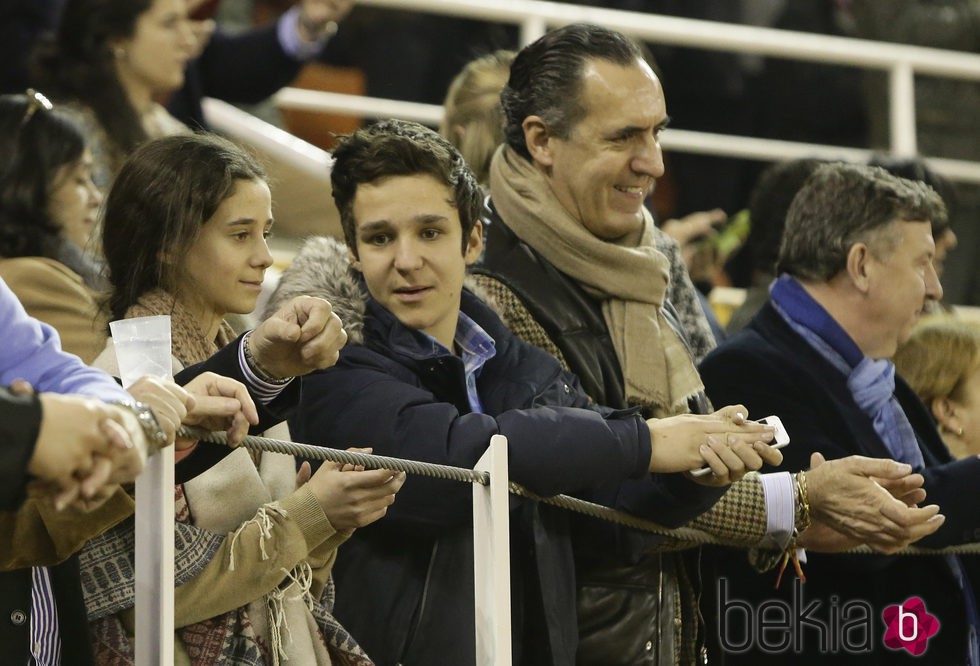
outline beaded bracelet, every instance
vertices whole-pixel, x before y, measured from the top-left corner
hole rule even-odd
[[[782,556],[782,561],[778,571],[775,587],[778,588],[789,562],[792,560],[797,577],[804,583],[807,581],[799,559],[799,535],[811,526],[811,513],[808,496],[805,472],[799,471],[794,477],[797,501],[797,519],[792,536]]]
[[[245,361],[248,365],[250,370],[262,381],[274,385],[284,385],[290,382],[293,377],[279,378],[275,378],[258,363],[249,346],[251,331],[243,337],[242,343]]]

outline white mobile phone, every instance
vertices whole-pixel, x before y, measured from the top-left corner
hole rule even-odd
[[[759,420],[758,422],[775,427],[774,439],[770,445],[773,448],[781,448],[791,443],[788,434],[779,417],[772,415]],[[711,473],[710,467],[706,466],[691,472],[691,476],[700,477]]]

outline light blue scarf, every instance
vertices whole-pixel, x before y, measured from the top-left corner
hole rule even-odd
[[[816,302],[794,278],[784,274],[775,281],[770,290],[771,301],[778,314],[822,356],[847,377],[847,384],[854,400],[861,410],[872,419],[873,427],[895,460],[909,464],[918,470],[924,466],[922,454],[911,424],[894,395],[895,385],[895,365],[888,359],[872,359],[864,355],[851,338],[820,304]]]

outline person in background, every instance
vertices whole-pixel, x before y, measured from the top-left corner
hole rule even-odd
[[[910,338],[899,346],[894,358],[897,373],[908,383],[932,414],[944,442],[954,457],[961,459],[980,455],[980,321],[944,315],[936,315],[922,320],[913,330]]]
[[[444,117],[438,132],[450,141],[459,151],[481,185],[488,188],[490,159],[503,140],[504,117],[499,98],[500,92],[506,83],[515,52],[507,50],[498,50],[469,62],[452,80],[443,103]]]
[[[768,299],[769,287],[774,278],[773,272],[785,222],[786,213],[795,195],[812,172],[825,161],[814,159],[801,159],[772,164],[761,173],[750,195],[748,211],[750,226],[749,234],[740,252],[748,253],[751,270],[745,300],[733,313],[726,328],[728,334],[733,334],[745,326]]]
[[[203,31],[200,55],[188,63],[183,86],[167,99],[166,106],[171,114],[194,129],[209,129],[201,104],[204,97],[212,97],[236,104],[254,104],[267,98],[294,80],[304,65],[319,55],[352,9],[355,0],[298,0],[275,20],[267,25],[237,32],[222,29],[220,23],[212,32],[206,27],[211,21],[192,21],[193,30]],[[205,4],[203,0],[190,0],[189,11],[194,13],[197,5]]]
[[[220,1],[190,0],[186,7],[194,18],[190,26],[194,42],[183,85],[167,98],[166,107],[177,120],[193,128],[208,128],[201,105],[203,97],[208,96],[234,103],[255,103],[269,96],[294,79],[303,65],[319,53],[352,7],[354,0],[302,0],[288,10],[273,24],[233,34],[215,26],[214,21],[204,18]],[[7,0],[0,11],[0,60],[6,64],[0,75],[0,92],[13,93],[37,84],[36,73],[31,73],[31,55],[39,43],[57,30],[61,13],[66,0]]]
[[[72,115],[61,108],[54,108],[42,93],[30,89],[27,94],[0,96],[0,275],[17,296],[29,314],[52,326],[58,331],[63,349],[90,363],[104,348],[108,322],[98,305],[99,293],[107,287],[99,262],[90,251],[102,195],[92,180],[92,155],[86,144],[83,132]]]
[[[330,19],[343,17],[350,8],[350,0],[305,0],[277,29],[260,31],[251,42],[249,36],[231,38],[213,37],[203,51],[184,0],[64,0],[56,32],[38,45],[31,78],[58,101],[70,104],[80,115],[94,155],[94,180],[105,191],[125,157],[147,139],[190,132],[189,126],[156,101],[182,91],[170,102],[195,129],[203,125],[200,98],[214,87],[216,96],[242,100],[248,96],[242,92],[256,87],[258,99],[272,93],[295,75],[300,62],[283,51],[277,39],[291,39],[308,58],[322,46]],[[280,78],[283,67],[289,78]],[[194,64],[200,53],[200,67]]]
[[[57,102],[64,103],[78,113],[93,154],[94,181],[104,192],[127,155],[139,145],[151,138],[189,132],[187,127],[167,112],[156,100],[158,96],[171,93],[183,86],[185,69],[197,46],[188,18],[185,0],[64,0],[56,32],[39,45],[35,65],[36,84]]]
[[[386,470],[360,470],[327,463],[311,475],[308,464],[297,470],[292,455],[265,453],[255,458],[239,449],[174,490],[178,540],[175,565],[175,664],[271,664],[283,659],[310,665],[368,658],[330,614],[329,575],[338,547],[353,531],[382,517],[406,477]],[[164,314],[171,316],[174,369],[206,360],[235,339],[223,316],[253,311],[265,270],[273,263],[266,241],[273,225],[269,185],[259,164],[238,146],[211,134],[168,136],[140,146],[123,165],[104,205],[103,249],[112,285],[108,308],[115,319]],[[253,381],[262,387],[257,402],[276,403],[297,374],[334,364],[347,335],[326,301],[309,297],[290,300],[253,331],[243,334],[236,346]],[[132,523],[124,523],[86,546],[83,555],[82,579],[93,587],[87,602],[97,662],[113,655],[129,664],[133,657],[133,578],[123,565],[132,543]],[[268,334],[291,321],[278,343]],[[96,364],[109,363],[111,342]],[[294,349],[299,341],[309,345],[310,356]],[[323,349],[310,344],[315,333]]]
[[[954,460],[942,441],[930,415],[907,384],[897,375],[891,359],[930,301],[941,299],[943,291],[934,266],[933,223],[943,223],[946,211],[938,194],[923,183],[897,178],[880,168],[831,162],[816,169],[794,198],[787,217],[769,301],[746,327],[702,361],[700,371],[711,400],[743,399],[751,411],[779,414],[793,441],[784,452],[784,469],[795,470],[822,460],[854,455],[888,458],[910,465],[924,478],[923,488],[945,514],[945,524],[921,542],[927,548],[974,542],[980,523],[975,491],[980,457]],[[934,664],[976,664],[978,614],[970,583],[957,556],[904,557],[809,554],[805,590],[807,603],[845,605],[856,599],[880,612],[917,595],[943,628],[929,640],[927,659]],[[822,651],[814,645],[774,648],[762,638],[740,654],[726,657],[726,663],[752,664],[785,663],[799,654],[807,664],[837,664],[854,642]],[[772,591],[756,573],[729,557],[722,561],[728,596],[759,605],[773,598],[785,604],[795,593],[795,584]],[[862,663],[877,664],[919,663],[916,657],[891,650],[870,637]],[[719,636],[725,636],[727,612],[714,615]],[[745,382],[748,375],[763,379]]]

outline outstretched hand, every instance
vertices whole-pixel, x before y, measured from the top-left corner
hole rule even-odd
[[[806,474],[809,501],[815,529],[811,532],[812,527],[802,534],[802,543],[809,549],[824,552],[838,552],[862,543],[882,553],[894,553],[939,529],[945,520],[937,505],[917,506],[925,497],[922,475],[913,473],[910,465],[887,459],[878,459],[856,456],[826,461],[819,452],[811,455],[811,468]]]
[[[225,430],[229,446],[236,446],[242,442],[248,431],[250,425],[257,425],[259,421],[257,409],[245,385],[233,379],[210,372],[204,372],[193,379],[184,386],[185,390],[194,397],[194,403],[184,420],[183,424],[199,426],[212,431]],[[177,449],[186,448],[191,441],[178,440]]]
[[[174,443],[176,432],[185,418],[189,410],[194,408],[195,400],[187,391],[171,380],[147,374],[131,384],[127,390],[135,399],[150,406],[161,428],[167,436],[168,443]]]
[[[365,471],[362,466],[325,462],[311,477],[309,463],[304,462],[297,476],[298,483],[308,482],[332,526],[339,531],[352,530],[372,523],[385,515],[388,507],[394,502],[395,495],[405,482],[406,473],[382,469]],[[371,449],[352,448],[348,450],[360,453],[370,453]]]

